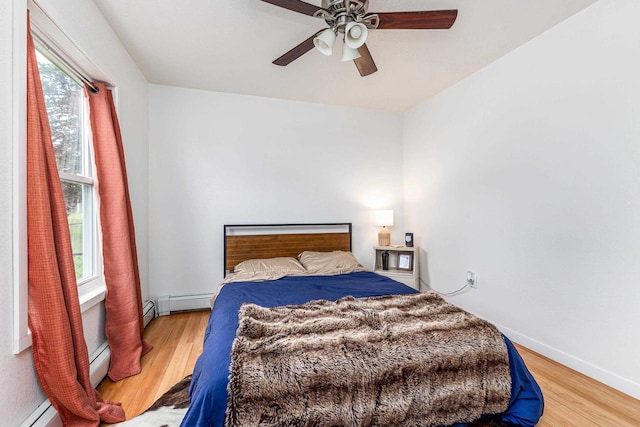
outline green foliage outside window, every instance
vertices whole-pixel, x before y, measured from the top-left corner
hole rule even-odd
[[[92,180],[88,172],[87,161],[88,149],[83,131],[86,124],[83,112],[84,98],[83,87],[38,51],[37,56],[43,90],[51,131],[56,161],[61,178],[71,239],[76,275],[78,280],[88,277],[93,274],[91,260],[86,257],[92,255],[93,236],[86,232],[90,224],[93,213],[92,202]]]

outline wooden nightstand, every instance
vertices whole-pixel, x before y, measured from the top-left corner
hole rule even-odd
[[[391,246],[374,246],[375,255],[374,266],[374,272],[381,275],[388,277],[414,288],[420,291],[419,274],[419,247]],[[389,254],[389,270],[383,270],[382,255],[387,250]]]

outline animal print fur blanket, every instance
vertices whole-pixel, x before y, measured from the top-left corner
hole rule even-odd
[[[191,380],[191,374],[173,386],[170,390],[165,393],[148,409],[143,413],[125,422],[113,425],[110,427],[179,427],[186,413],[190,403],[189,396],[189,388]]]
[[[245,303],[240,310],[239,326],[232,350],[229,396],[225,426],[436,426],[477,420],[481,415],[504,412],[508,405],[511,389],[507,349],[502,336],[494,326],[446,302],[434,293],[356,299],[349,296],[336,302],[316,301],[301,305],[270,308]]]

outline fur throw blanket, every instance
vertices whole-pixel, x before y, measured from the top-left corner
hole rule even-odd
[[[244,304],[240,311],[239,327],[232,349],[228,401],[225,426],[436,426],[477,420],[481,415],[504,412],[508,406],[511,389],[508,356],[503,337],[494,326],[445,301],[435,293],[359,298],[346,297],[335,302],[316,301],[296,306],[265,308],[252,304]]]

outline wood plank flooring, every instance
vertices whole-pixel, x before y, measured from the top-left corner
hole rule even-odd
[[[141,359],[142,371],[139,375],[130,377],[115,383],[106,377],[97,388],[104,400],[121,402],[128,419],[133,417],[143,412],[158,398],[176,383],[192,372],[197,357],[201,354],[205,328],[210,312],[210,310],[175,314],[168,316],[159,317],[151,321],[145,330],[144,337],[146,342],[155,347]]]
[[[529,369],[542,389],[545,402],[545,410],[542,418],[538,425],[551,427],[558,426],[640,426],[640,401],[622,393],[530,350],[516,344],[518,350]]]
[[[154,346],[153,350],[142,358],[142,374],[114,383],[106,379],[99,385],[98,390],[106,400],[122,402],[128,420],[142,412],[175,383],[191,373],[196,359],[201,352],[204,332],[210,311],[200,311],[161,317],[153,320],[145,330],[145,340]],[[545,400],[545,412],[538,425],[542,427],[595,426],[614,426],[618,427],[631,426],[640,427],[640,401],[615,390],[521,346],[516,345],[526,364],[535,377],[543,392]]]

